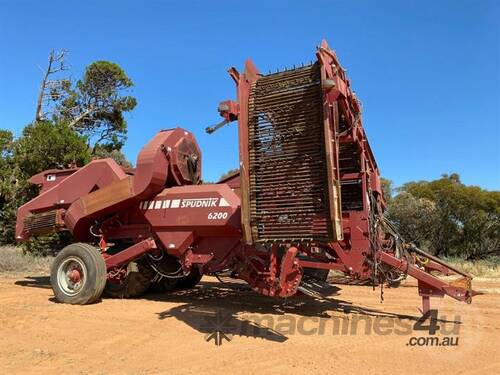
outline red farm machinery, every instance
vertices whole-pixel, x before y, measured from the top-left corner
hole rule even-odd
[[[242,73],[231,67],[229,73],[237,87],[237,101],[221,101],[218,110],[224,121],[206,130],[209,134],[231,121],[238,121],[240,173],[216,184],[204,184],[201,179],[202,155],[192,133],[179,128],[160,131],[140,152],[134,169],[124,169],[111,159],[95,160],[81,168],[43,171],[30,181],[41,186],[40,194],[18,210],[16,237],[21,242],[34,236],[61,231],[70,231],[75,242],[59,252],[52,267],[51,282],[56,298],[64,303],[85,304],[98,300],[103,292],[112,296],[131,297],[144,293],[153,283],[164,290],[194,287],[204,274],[224,274],[245,281],[256,292],[272,297],[289,297],[299,293],[316,296],[328,288],[327,277],[330,270],[340,271],[353,280],[395,286],[408,275],[417,279],[424,312],[429,311],[429,298],[447,295],[457,300],[470,303],[472,298],[471,277],[403,240],[389,221],[384,218],[385,202],[382,194],[379,171],[361,122],[361,106],[336,55],[324,41],[317,49],[315,63],[264,76],[249,59]],[[460,276],[451,282],[443,281],[436,273]]]

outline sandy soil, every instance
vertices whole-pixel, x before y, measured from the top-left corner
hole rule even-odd
[[[500,358],[497,354],[500,335],[500,281],[489,280],[476,283],[477,287],[492,294],[477,296],[471,306],[447,298],[433,300],[433,307],[437,308],[440,328],[435,336],[442,340],[447,336],[459,341],[457,346],[408,345],[412,337],[431,337],[428,332],[412,330],[413,325],[420,314],[417,309],[420,303],[415,286],[411,283],[396,289],[384,289],[384,302],[380,304],[380,290],[372,291],[371,287],[343,286],[339,296],[319,301],[308,297],[290,299],[285,303],[257,295],[236,283],[223,284],[207,276],[196,289],[168,294],[151,294],[142,299],[130,300],[105,299],[95,305],[73,306],[55,303],[47,276],[20,277],[0,275],[0,373],[46,374],[50,373],[101,374],[213,373],[288,373],[387,374],[398,373],[471,374],[500,373]],[[214,345],[218,336],[222,345]]]

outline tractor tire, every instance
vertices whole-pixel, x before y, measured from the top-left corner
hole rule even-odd
[[[177,280],[175,287],[175,288],[180,289],[191,289],[195,287],[199,282],[201,279],[203,275],[198,269],[199,268],[192,268],[190,274]]]
[[[152,279],[154,275],[153,271],[139,263],[134,262],[130,262],[127,267],[127,275],[125,279],[122,283],[115,283],[111,281],[107,281],[104,291],[105,295],[112,298],[132,298],[141,296],[150,288]]]
[[[67,246],[61,250],[55,258],[52,265],[50,278],[53,291],[56,299],[60,302],[69,304],[80,305],[90,304],[95,302],[101,297],[106,281],[107,272],[104,260],[97,248],[85,243],[75,243]]]
[[[155,293],[166,293],[176,289],[177,285],[178,279],[168,278],[163,277],[160,281],[156,282],[151,285],[150,290],[151,291]]]

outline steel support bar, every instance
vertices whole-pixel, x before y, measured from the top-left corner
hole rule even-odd
[[[378,251],[377,256],[378,260],[405,273],[426,284],[430,287],[448,295],[456,300],[468,302],[471,300],[473,294],[472,290],[464,289],[466,288],[455,287],[424,271],[409,263],[404,259],[399,259],[389,254],[382,251]]]
[[[427,272],[428,271],[437,271],[441,273],[446,276],[448,276],[452,274],[451,270],[445,266],[444,266],[433,261],[429,261],[429,262],[423,265]]]
[[[323,269],[328,270],[332,269],[339,270],[343,270],[345,269],[345,265],[336,263],[328,262],[329,263],[323,262],[316,262],[303,260],[299,260],[298,263],[300,267],[305,268]]]
[[[156,248],[156,243],[152,238],[148,238],[120,252],[115,255],[105,258],[105,261],[107,270],[119,265],[127,263],[136,258],[142,255],[148,251]]]
[[[422,314],[425,315],[430,309],[430,297],[426,295],[424,296],[422,296]]]
[[[409,250],[414,252],[429,259],[438,264],[453,271],[454,272],[465,277],[473,279],[472,278],[472,276],[446,263],[440,259],[424,251],[413,245]]]

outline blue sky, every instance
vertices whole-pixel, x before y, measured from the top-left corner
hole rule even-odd
[[[262,72],[312,60],[317,46],[324,37],[336,51],[363,105],[363,121],[382,174],[399,185],[409,180],[434,179],[445,173],[458,172],[465,183],[496,190],[500,188],[500,2],[483,0],[419,1],[219,1],[46,1],[0,0],[0,126],[19,133],[24,125],[32,120],[41,73],[37,65],[44,65],[49,51],[54,48],[68,48],[72,76],[79,77],[86,65],[96,60],[109,60],[120,64],[135,83],[133,93],[138,99],[138,107],[128,116],[129,136],[124,152],[133,162],[140,148],[160,129],[181,126],[194,132],[203,152],[204,179],[215,180],[224,172],[238,165],[236,123],[210,136],[204,133],[204,127],[220,121],[216,109],[219,101],[235,98],[235,87],[225,70],[232,65],[242,69],[245,59],[251,57]]]

